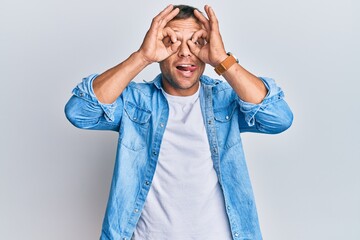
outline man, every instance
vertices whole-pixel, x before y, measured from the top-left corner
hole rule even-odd
[[[241,132],[279,133],[287,129],[292,123],[292,113],[283,98],[283,91],[270,78],[258,78],[239,65],[232,54],[226,53],[219,30],[218,21],[211,6],[205,6],[206,16],[190,6],[175,6],[169,5],[154,18],[140,48],[127,59],[118,65],[99,75],[92,75],[84,79],[73,91],[74,96],[68,102],[65,109],[67,118],[77,127],[88,129],[113,130],[119,132],[119,142],[109,200],[103,224],[101,239],[136,239],[176,240],[199,239],[229,240],[234,239],[262,239],[260,231],[254,199],[246,165],[240,137]],[[152,82],[140,83],[131,82],[137,74],[150,64],[159,61],[161,72]],[[205,64],[211,65],[226,81],[215,80],[203,75]]]

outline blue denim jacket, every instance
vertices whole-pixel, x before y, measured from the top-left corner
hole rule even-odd
[[[73,91],[73,95],[65,107],[66,115],[70,122],[77,127],[85,129],[112,130],[119,132],[118,147],[110,193],[100,239],[105,240],[130,240],[142,211],[147,194],[150,189],[156,166],[164,132],[167,123],[169,112],[167,101],[163,94],[160,74],[152,82],[140,83],[131,82],[115,102],[111,104],[103,104],[98,101],[92,89],[92,83],[97,75],[92,75],[84,79]],[[236,94],[227,82],[212,79],[203,75],[200,79],[201,83],[200,102],[208,137],[213,163],[223,192],[227,214],[234,240],[262,239],[251,185],[248,173],[241,141],[240,132],[255,132],[275,134],[286,130],[292,123],[293,115],[287,104],[283,99],[284,95],[282,91],[271,78],[261,78],[268,89],[268,94],[260,104],[253,104],[242,101]]]

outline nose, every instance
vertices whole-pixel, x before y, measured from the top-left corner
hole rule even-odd
[[[191,56],[191,52],[188,45],[186,41],[182,41],[182,42],[179,48],[180,48],[178,53],[179,57],[189,57]]]

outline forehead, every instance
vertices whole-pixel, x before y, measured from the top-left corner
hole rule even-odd
[[[172,29],[176,32],[188,31],[193,32],[200,30],[202,27],[199,21],[193,18],[188,18],[186,19],[179,19],[168,22],[166,26],[171,28]]]

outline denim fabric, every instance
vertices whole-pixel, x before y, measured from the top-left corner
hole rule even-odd
[[[119,132],[118,147],[110,193],[101,233],[100,240],[130,240],[142,211],[154,174],[165,128],[167,123],[169,112],[167,101],[163,93],[160,74],[151,82],[139,83],[131,82],[113,104],[103,104],[98,101],[92,89],[92,83],[97,75],[92,75],[84,79],[73,91],[73,95],[65,107],[65,112],[69,121],[77,127],[85,129],[111,130]],[[245,132],[254,132],[274,134],[286,130],[292,123],[293,115],[283,98],[284,94],[271,78],[261,78],[268,89],[268,94],[260,104],[253,104],[242,101],[227,82],[212,79],[203,75],[200,79],[201,83],[200,100],[214,165],[224,197],[227,214],[230,223],[233,240],[255,240],[262,239],[252,190],[243,150],[240,133]]]

